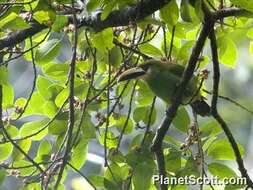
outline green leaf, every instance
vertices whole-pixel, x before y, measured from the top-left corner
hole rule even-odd
[[[49,133],[53,135],[60,135],[66,132],[67,128],[67,115],[63,116],[60,116],[63,118],[59,118],[59,116],[50,124],[49,129]]]
[[[117,2],[117,0],[111,0],[109,1],[108,1],[104,7],[104,8],[101,15],[101,19],[104,20],[111,12],[115,6]]]
[[[6,174],[7,174],[6,171],[7,170],[1,169],[0,170],[0,185],[4,182]]]
[[[43,106],[42,108],[44,113],[50,118],[53,118],[57,112],[58,111],[57,107],[54,102],[50,101],[47,101]]]
[[[108,49],[110,49],[114,47],[113,40],[113,32],[111,28],[107,28],[109,29],[106,29],[101,32],[97,33],[93,35],[92,40],[93,44],[98,50],[105,51]]]
[[[3,85],[7,85],[8,83],[8,71],[7,67],[3,66],[0,66],[0,84]]]
[[[91,138],[95,138],[96,135],[95,130],[95,126],[92,121],[91,118],[91,116],[87,113],[85,114],[84,115],[83,122],[81,128],[82,129],[84,138],[88,138],[87,139]]]
[[[49,156],[52,150],[52,146],[50,142],[47,140],[45,140],[41,142],[38,149],[37,156],[40,156],[42,158],[45,156]]]
[[[29,149],[30,151],[31,145],[31,139],[26,139],[22,140],[18,142],[18,146],[26,153],[28,153]],[[15,161],[24,159],[25,155],[21,152],[18,149],[14,148],[12,156]]]
[[[52,30],[56,32],[60,32],[66,25],[68,21],[68,20],[67,16],[63,15],[57,15],[55,20],[52,26]]]
[[[176,117],[174,118],[172,122],[175,127],[181,131],[185,133],[188,131],[188,127],[190,124],[190,118],[188,114],[188,113],[184,107],[180,107],[177,112]]]
[[[107,144],[107,148],[115,148],[117,146],[118,140],[116,136],[115,138],[115,135],[110,131],[108,131],[107,134],[107,142],[106,140]],[[106,132],[102,132],[100,136],[99,141],[101,145],[104,145],[105,133]]]
[[[103,187],[104,183],[104,177],[96,175],[92,175],[88,176],[88,178],[95,187]]]
[[[52,82],[47,78],[40,75],[41,76],[38,76],[36,84],[36,87],[39,93],[45,100],[49,100],[51,98],[50,96],[50,92],[47,91],[49,90],[47,90],[49,86],[53,84],[53,82]]]
[[[33,18],[41,24],[49,24],[55,20],[55,12],[50,10],[44,11],[46,10],[40,10],[42,11],[37,11],[33,14]]]
[[[42,69],[43,73],[47,75],[49,77],[55,80],[60,81],[64,83],[66,82],[69,68],[69,64],[63,63],[55,64],[57,63],[49,63],[44,65],[43,65]]]
[[[142,44],[139,46],[139,50],[140,49],[142,53],[155,57],[159,57],[158,58],[163,56],[163,55],[162,51],[153,45],[149,43],[144,43],[146,44]]]
[[[2,86],[3,96],[3,103],[2,105],[4,109],[8,108],[13,107],[14,97],[14,92],[13,87],[9,84],[5,85]]]
[[[27,176],[32,173],[36,170],[36,167],[34,166],[30,167],[26,167],[26,166],[30,166],[32,165],[31,162],[24,160],[21,160],[13,162],[13,167],[17,167],[21,168],[19,170],[21,176]]]
[[[42,67],[43,73],[44,73],[49,76],[49,77],[54,78],[56,79],[62,75],[64,75],[68,74],[69,66],[69,64],[65,63],[49,63],[47,64]]]
[[[213,176],[217,176],[219,179],[230,178],[235,177],[237,176],[235,172],[232,169],[225,165],[220,163],[210,163],[212,164],[208,164],[208,169],[211,173]]]
[[[0,144],[0,162],[3,161],[5,161],[11,154],[13,150],[13,147],[11,143],[6,143],[4,144]]]
[[[177,176],[183,177],[186,176],[194,175],[195,177],[199,177],[200,175],[198,168],[197,162],[192,156],[188,158],[187,157],[187,162],[185,163],[185,167],[180,168],[180,169],[177,174]]]
[[[31,99],[25,112],[23,115],[23,117],[31,115],[44,115],[44,112],[42,108],[41,110],[41,108],[45,102],[45,100],[38,92],[34,92]]]
[[[150,112],[151,110],[149,106],[147,107],[138,107],[134,110],[133,114],[133,118],[135,122],[139,122],[142,121],[146,124],[148,124],[149,120]],[[156,110],[154,109],[152,113],[151,120],[150,124],[152,125],[152,123],[153,125],[156,119]]]
[[[50,39],[44,43],[38,48],[35,56],[35,60],[40,64],[38,65],[42,65],[51,61],[57,56],[61,47],[62,41],[61,39]]]
[[[226,66],[234,68],[236,66],[237,56],[237,48],[235,44],[230,38],[226,37],[222,37],[217,40],[218,44],[219,52],[219,56],[221,63],[225,64]]]
[[[234,153],[234,152],[228,140],[224,139],[221,139],[217,140],[213,143],[212,144],[208,150],[207,155],[212,158],[218,160],[234,160],[236,159]],[[243,156],[245,152],[243,147],[238,143],[236,144],[238,145],[241,155]]]
[[[55,100],[55,99],[58,95],[64,88],[62,86],[55,83],[47,87],[47,89],[46,89],[49,93],[49,99],[53,101]]]
[[[23,137],[29,136],[34,134],[35,133],[36,133],[43,129],[46,124],[48,123],[48,119],[44,119],[44,120],[29,122],[26,123],[21,127],[20,132],[20,136]],[[45,129],[38,134],[31,137],[32,140],[37,141],[41,140],[46,134],[47,136],[48,130],[47,128]]]
[[[170,151],[169,149],[169,153],[165,155],[166,170],[170,172],[176,173],[181,167],[181,152],[180,152],[176,150],[171,149]]]
[[[120,182],[127,179],[127,178],[129,174],[129,166],[126,164],[124,164],[120,165],[116,163],[113,163],[109,165],[110,169],[107,168],[104,175],[105,175],[106,179],[111,180],[117,179],[115,180],[119,182]],[[112,173],[110,171],[111,169]],[[113,172],[113,177],[112,175]]]
[[[81,169],[84,164],[85,163],[88,150],[88,140],[86,138],[82,138],[81,136],[81,140],[78,143],[76,147],[74,149],[72,154],[70,163],[76,168],[79,169]]]
[[[15,138],[19,135],[19,131],[17,127],[13,125],[7,125],[6,128],[6,130],[11,138]]]
[[[189,59],[189,55],[191,48],[192,48],[195,41],[193,40],[189,41],[187,41],[187,42],[183,44],[178,53],[177,59],[180,60],[185,61]]]
[[[11,13],[7,16],[5,18],[1,19],[0,26],[1,29],[5,29],[5,28],[10,30],[14,30],[25,29],[30,27],[30,25],[25,22],[22,18],[17,15],[18,14],[13,12]]]
[[[70,89],[66,88],[64,89],[59,93],[55,99],[55,104],[57,107],[61,107],[63,104],[67,99],[69,95],[69,90]]]
[[[139,190],[143,189],[149,189],[149,188],[151,184],[151,177],[152,179],[154,169],[150,163],[143,161],[145,162],[140,162],[136,167],[134,171],[132,179],[133,181],[134,188]]]
[[[29,3],[24,5],[24,10],[28,11],[35,10],[35,9],[39,3],[39,0],[29,1],[31,0],[24,0],[25,3]]]
[[[139,81],[138,83],[138,87],[136,99],[139,105],[142,106],[147,106],[151,105],[153,100],[154,94],[150,89],[145,82],[143,82]]]
[[[204,14],[202,8],[202,0],[195,0],[194,9],[195,7],[195,12],[198,17],[200,20],[201,22],[204,18]]]
[[[211,137],[216,136],[222,132],[222,130],[218,123],[214,120],[210,121],[209,121],[200,127],[200,131],[202,139],[204,137],[210,138],[208,137]]]
[[[118,184],[116,184],[113,180],[109,180],[105,178],[104,181],[104,186],[106,190],[118,190]]]
[[[248,0],[230,0],[232,4],[233,4],[247,10],[251,12],[253,12],[253,2]]]
[[[87,8],[88,13],[90,13],[96,9],[99,5],[99,1],[95,0],[89,0],[86,5],[86,10]]]
[[[173,26],[177,24],[179,16],[179,10],[178,6],[176,2],[176,0],[172,0],[160,10],[160,16],[164,22]]]
[[[110,55],[109,60],[112,66],[116,67],[120,66],[121,62],[122,64],[122,59],[123,59],[121,51],[119,47],[118,46],[114,46],[110,51]]]
[[[189,0],[181,0],[180,9],[180,15],[183,21],[188,22],[192,22],[192,19],[190,14],[189,5]]]
[[[120,119],[116,120],[116,122],[114,124],[117,128],[119,131],[119,132],[123,132],[122,131],[124,127],[124,134],[128,134],[132,132],[134,126],[133,125],[133,121],[129,118],[127,123],[126,124],[127,117],[125,116],[121,116]]]
[[[202,147],[202,148],[205,153],[208,149],[217,138],[217,136],[210,136],[212,137],[207,137],[207,138],[204,142],[203,140],[204,143]]]

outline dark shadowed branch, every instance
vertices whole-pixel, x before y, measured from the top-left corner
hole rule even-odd
[[[77,27],[77,20],[75,12],[73,15],[74,25],[75,26],[74,33],[74,37],[73,52],[72,59],[70,64],[69,75],[69,109],[68,124],[67,133],[66,131],[67,139],[66,146],[63,158],[62,164],[60,168],[58,176],[55,184],[54,189],[57,189],[62,177],[64,169],[67,164],[70,154],[72,146],[73,132],[74,128],[75,116],[75,112],[74,101],[75,103],[74,97],[74,93],[75,81],[74,83],[75,75],[76,56],[77,54],[77,42],[78,38]],[[72,7],[74,7],[74,1],[72,1]]]
[[[132,21],[139,21],[150,15],[156,11],[160,9],[171,0],[155,0],[157,1],[149,0],[142,1],[137,4],[120,10],[116,10],[111,12],[105,20],[101,20],[101,11],[96,13],[92,13],[92,16],[89,16],[77,19],[78,27],[86,26],[92,29],[97,32],[109,27],[126,26]],[[37,23],[33,23],[30,28],[17,31],[9,34],[4,38],[0,39],[0,51],[4,48],[13,46],[23,41],[27,38],[36,34],[44,29],[48,28],[48,26],[41,24]],[[74,19],[70,16],[68,24],[73,23]]]
[[[213,69],[214,73],[213,78],[213,93],[211,107],[211,111],[212,115],[220,125],[222,128],[229,141],[234,152],[239,169],[241,175],[247,179],[247,183],[252,189],[253,187],[253,183],[248,175],[248,174],[244,166],[244,165],[241,154],[240,153],[239,148],[229,128],[224,120],[220,115],[218,112],[217,107],[218,97],[219,91],[220,73],[218,56],[217,49],[216,38],[215,34],[214,29],[212,29],[209,36],[211,44],[211,48],[213,63]]]

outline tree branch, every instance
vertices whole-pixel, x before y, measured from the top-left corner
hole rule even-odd
[[[223,119],[219,114],[217,110],[218,93],[219,89],[220,75],[219,63],[217,49],[216,38],[215,33],[213,28],[212,28],[209,36],[211,43],[211,49],[213,61],[213,69],[214,73],[213,78],[213,93],[211,107],[211,113],[218,123],[219,123],[228,139],[234,152],[239,169],[241,175],[247,179],[247,183],[252,189],[253,187],[253,183],[248,175],[247,170],[245,169],[243,161],[237,144],[229,128],[226,123]]]
[[[218,10],[214,12],[213,13],[213,17],[216,21],[217,20],[228,17],[233,16],[237,16],[252,17],[253,15],[253,13],[248,11],[244,9],[238,8],[234,8],[235,7],[231,8],[227,8]]]
[[[209,34],[210,30],[211,29],[212,29],[214,25],[214,21],[208,11],[206,11],[206,15],[204,24],[203,25],[202,29],[194,47],[186,67],[184,71],[182,79],[179,84],[178,89],[175,95],[175,98],[171,105],[167,110],[166,112],[166,116],[160,127],[158,129],[154,138],[152,147],[151,148],[155,153],[157,161],[159,173],[159,175],[164,177],[166,176],[166,172],[164,160],[164,157],[162,149],[162,143],[165,136],[172,122],[172,121],[176,115],[178,107],[180,106],[182,97],[188,83],[192,77],[200,54],[203,48],[206,39]],[[163,190],[167,190],[167,185],[165,184],[161,184],[161,189]]]
[[[90,28],[97,32],[109,27],[113,27],[122,26],[128,25],[130,21],[139,21],[150,15],[156,11],[160,9],[171,0],[155,0],[157,1],[150,0],[146,0],[129,7],[120,10],[116,10],[111,12],[105,20],[101,20],[101,12],[97,11],[97,13],[91,16],[85,17],[77,20],[78,26],[79,27],[85,26]],[[0,39],[0,50],[4,49],[2,48],[13,46],[21,42],[27,38],[34,35],[39,32],[48,27],[48,26],[36,23],[29,28],[10,33],[6,38]],[[73,23],[73,18],[69,17],[69,23]]]
[[[32,27],[14,32],[11,33],[6,37],[0,40],[0,50],[4,49],[2,48],[10,47],[22,42],[23,41],[27,38],[32,36],[41,31],[44,29],[48,28],[47,27],[46,25],[37,24],[33,24]]]
[[[74,27],[75,27],[74,32],[73,52],[72,59],[70,64],[69,75],[69,109],[68,124],[67,133],[66,131],[67,139],[66,146],[64,154],[62,163],[56,182],[54,186],[54,189],[57,189],[59,184],[60,184],[63,173],[68,161],[71,151],[72,146],[71,145],[73,138],[73,134],[75,119],[74,93],[75,81],[75,67],[76,63],[77,47],[78,34],[77,29],[77,20],[76,15],[77,14],[73,13]],[[72,7],[74,7],[74,1],[72,0]]]
[[[118,10],[111,12],[105,20],[101,20],[100,16],[102,12],[98,12],[96,16],[91,16],[83,18],[80,24],[82,26],[87,26],[98,32],[106,28],[110,27],[114,27],[127,25],[132,21],[137,21],[141,20],[150,15],[156,11],[160,9],[169,2],[171,1],[169,0],[155,0],[157,1],[151,0],[144,0],[146,1],[141,1],[135,5],[121,10]]]

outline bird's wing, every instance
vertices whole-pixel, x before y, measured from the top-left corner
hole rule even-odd
[[[170,68],[171,72],[178,76],[182,76],[185,68],[184,66],[177,64],[171,64],[167,66],[171,67]]]

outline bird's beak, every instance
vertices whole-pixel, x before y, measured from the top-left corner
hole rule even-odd
[[[146,73],[143,69],[139,67],[134,67],[136,68],[132,68],[127,70],[120,75],[118,79],[118,82],[124,81],[132,79],[137,79],[142,76],[146,74]]]

